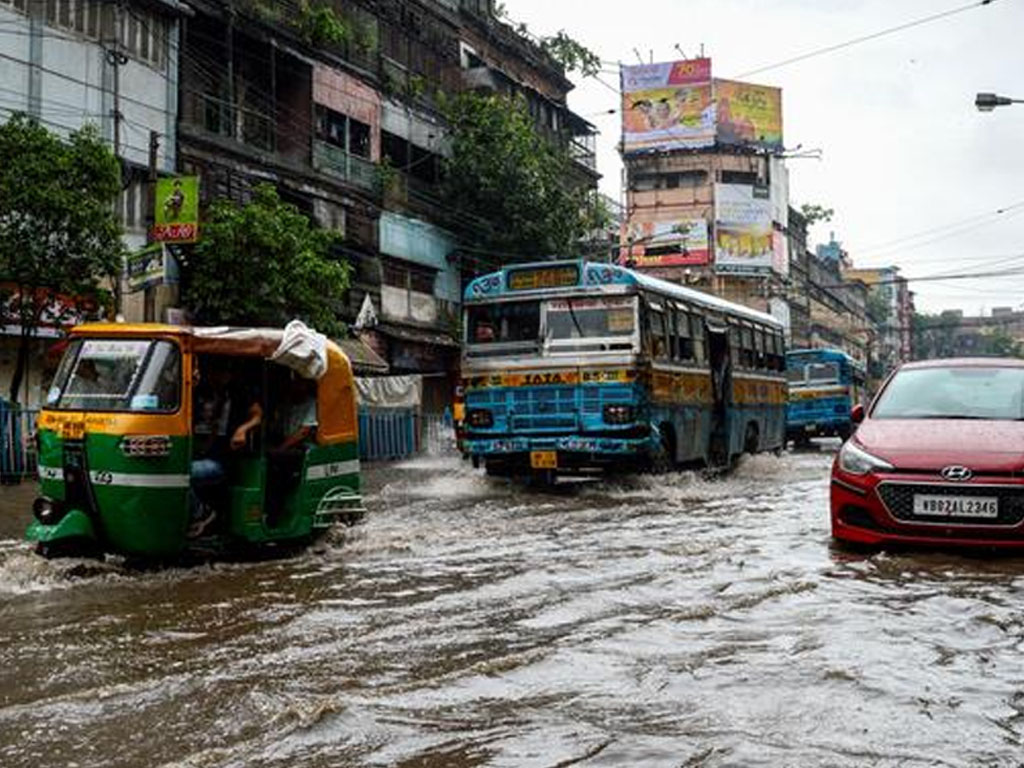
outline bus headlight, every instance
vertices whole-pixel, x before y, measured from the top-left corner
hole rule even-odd
[[[603,413],[603,418],[606,423],[611,424],[626,424],[635,421],[635,410],[632,405],[610,404],[604,406]]]
[[[489,428],[493,426],[493,415],[491,411],[486,409],[470,409],[467,414],[467,421],[470,426],[476,428]]]
[[[891,464],[855,446],[851,441],[847,441],[840,450],[838,459],[839,467],[843,472],[854,475],[864,475],[873,471],[886,471],[895,468]]]

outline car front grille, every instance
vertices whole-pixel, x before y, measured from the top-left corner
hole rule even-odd
[[[1001,486],[970,484],[960,485],[917,483],[898,483],[884,482],[879,484],[877,491],[885,507],[896,520],[909,523],[976,526],[1016,526],[1024,519],[1024,486]],[[998,497],[999,513],[996,518],[926,515],[914,514],[914,494],[922,494],[967,497]]]

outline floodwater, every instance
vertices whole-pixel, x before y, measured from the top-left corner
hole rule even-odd
[[[423,459],[371,472],[367,522],[294,559],[135,574],[116,565],[38,561],[16,540],[28,513],[0,498],[0,766],[18,766],[454,766],[1024,766],[1024,560],[917,553],[848,553],[830,546],[827,521],[828,470],[832,443],[821,451],[749,458],[727,479],[707,482],[691,472],[542,491],[488,479],[454,457]]]

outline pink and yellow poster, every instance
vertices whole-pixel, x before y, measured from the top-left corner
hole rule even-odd
[[[715,144],[715,110],[711,81],[711,61],[707,58],[622,67],[622,119],[623,123],[622,150],[624,154],[648,151],[706,147]]]

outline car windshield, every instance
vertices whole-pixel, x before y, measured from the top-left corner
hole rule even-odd
[[[635,317],[635,302],[630,298],[581,298],[552,300],[546,303],[546,337],[547,341],[587,338],[627,337],[633,335],[636,326]]]
[[[47,405],[52,408],[70,410],[165,412],[178,410],[180,398],[180,352],[175,344],[164,341],[114,339],[89,339],[73,341],[66,352],[47,397]]]
[[[1005,420],[1024,418],[1024,368],[989,366],[910,369],[898,372],[883,392],[871,415],[875,418],[892,419],[936,418]]]

